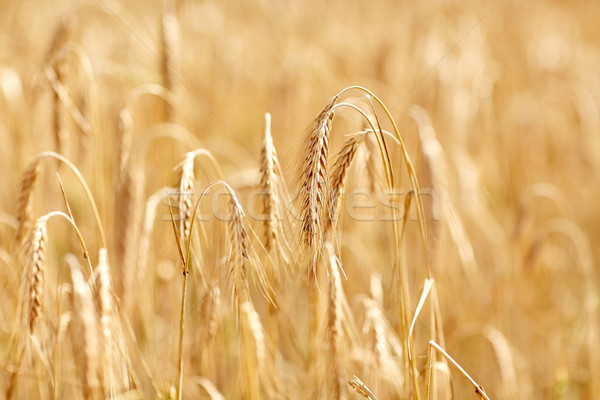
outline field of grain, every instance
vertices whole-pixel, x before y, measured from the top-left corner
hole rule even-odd
[[[0,399],[600,399],[599,249],[594,245],[600,238],[600,3],[591,1],[441,0],[424,1],[304,1],[130,0],[56,1],[0,1]]]

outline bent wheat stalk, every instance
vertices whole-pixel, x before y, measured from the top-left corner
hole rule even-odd
[[[414,358],[410,359],[406,357],[410,352],[411,344],[408,333],[410,323],[408,313],[411,308],[408,278],[406,268],[400,268],[400,251],[403,237],[398,235],[397,223],[393,222],[393,230],[395,249],[395,254],[392,272],[392,282],[396,282],[394,277],[399,275],[401,295],[398,299],[398,307],[401,313],[401,338],[404,346],[405,362],[404,371],[409,375],[412,382],[413,393],[417,400],[421,398],[418,380],[416,362]],[[425,217],[420,188],[415,169],[407,150],[403,139],[389,110],[381,100],[372,91],[360,86],[350,86],[338,93],[338,97],[351,90],[358,90],[366,94],[370,100],[374,100],[383,110],[393,129],[393,133],[401,149],[413,193],[415,194],[419,225],[425,258],[427,262],[426,275],[430,276],[431,272],[429,263],[427,234]],[[395,185],[387,152],[381,129],[374,127],[372,122],[364,112],[357,107],[350,105],[364,115],[376,135],[384,163],[389,190],[394,194]],[[395,206],[391,208],[393,220],[397,222]],[[406,215],[408,210],[404,210]]]
[[[180,330],[178,349],[178,381],[176,389],[176,399],[181,400],[183,395],[182,387],[183,385],[183,343],[185,320],[185,309],[189,268],[188,262],[189,254],[187,258],[184,255],[182,243],[176,226],[175,219],[170,201],[170,197],[168,197],[169,205],[169,211],[173,230],[182,264],[183,271],[182,295],[179,324]]]
[[[47,229],[47,224],[49,219],[56,216],[62,217],[68,221],[75,231],[82,247],[83,253],[87,254],[87,248],[79,229],[70,216],[60,211],[52,211],[37,219],[34,229],[29,237],[29,245],[27,255],[27,260],[31,263],[30,267],[29,296],[30,301],[29,303],[28,320],[30,333],[33,333],[36,324],[42,314],[44,277],[46,266],[46,253],[48,240]]]
[[[36,180],[39,173],[40,161],[45,158],[53,158],[68,166],[73,172],[83,188],[87,198],[93,211],[101,241],[102,247],[106,247],[106,239],[99,212],[91,192],[84,177],[76,166],[72,162],[62,155],[50,151],[38,154],[31,162],[21,182],[19,198],[19,224],[26,224],[27,218],[32,218],[30,214],[31,212],[33,191]]]
[[[446,351],[435,342],[432,339],[429,343],[430,347],[433,348],[437,351],[461,373],[473,386],[478,397],[482,400],[490,400],[483,387],[476,382]]]
[[[248,235],[242,220],[244,213],[235,193],[229,185],[222,181],[214,181],[206,187],[200,195],[193,209],[190,226],[190,236],[193,229],[196,215],[201,201],[210,188],[219,184],[224,186],[229,193],[228,209],[230,213],[228,224],[230,239],[230,250],[227,275],[230,283],[230,289],[238,314],[242,309],[242,305],[251,302],[248,280],[248,270],[253,265],[250,261],[250,245]],[[187,250],[183,245],[178,232],[169,197],[169,207],[172,225],[183,267],[183,278],[182,301],[180,320],[179,356],[178,366],[179,376],[176,395],[178,399],[182,399],[183,367],[183,343],[185,308],[185,302],[187,287],[187,279],[189,272],[189,260],[191,249],[191,241],[187,241]],[[256,266],[253,271],[260,290],[268,301],[272,301],[268,292],[270,288],[267,283],[264,271]],[[259,387],[253,384],[249,387],[250,393],[248,393],[249,398],[253,400],[259,399]]]

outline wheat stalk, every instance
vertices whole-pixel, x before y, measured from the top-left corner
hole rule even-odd
[[[358,377],[354,375],[348,382],[348,383],[357,393],[361,395],[365,398],[369,400],[378,400],[377,398],[371,391]]]
[[[68,111],[72,119],[85,135],[93,136],[92,126],[74,102],[69,93],[68,89],[62,83],[57,75],[57,70],[48,66],[45,71],[46,76],[50,82],[56,97],[63,105],[65,110]],[[83,53],[74,51],[80,56],[83,56]]]
[[[476,395],[482,400],[490,400],[489,396],[488,396],[483,387],[474,380],[457,361],[456,361],[438,344],[434,340],[430,340],[429,343],[430,347],[433,348],[441,355],[461,373],[471,384],[474,387]],[[431,356],[431,350],[430,353]]]
[[[80,171],[73,163],[63,156],[54,152],[48,151],[39,154],[29,165],[21,181],[18,200],[18,214],[17,219],[19,223],[19,227],[17,230],[17,238],[22,237],[28,232],[25,229],[32,219],[33,208],[32,201],[33,203],[32,193],[37,178],[39,174],[41,160],[45,158],[51,158],[57,160],[66,165],[73,172],[80,183],[92,208],[96,222],[101,241],[103,247],[106,247],[106,240],[99,212],[89,187],[86,181]]]
[[[366,169],[368,180],[369,190],[372,196],[376,193],[376,185],[380,180],[379,175],[377,170],[376,147],[376,141],[371,135],[367,135],[366,142],[367,153],[366,162]]]
[[[183,277],[181,303],[179,325],[178,359],[178,381],[174,393],[177,400],[181,400],[183,396],[183,379],[184,373],[183,368],[184,364],[183,357],[183,349],[184,333],[186,309],[185,309],[187,293],[187,289],[189,270],[188,259],[189,261],[189,244],[187,255],[184,255],[184,248],[177,229],[170,199],[168,197],[169,205],[169,211],[171,219],[171,223],[182,265]]]

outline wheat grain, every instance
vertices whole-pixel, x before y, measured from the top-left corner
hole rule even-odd
[[[262,200],[263,230],[263,241],[265,248],[269,253],[276,244],[278,236],[278,230],[277,223],[279,220],[279,199],[276,188],[278,181],[278,177],[276,173],[276,167],[278,161],[271,134],[271,117],[268,112],[265,116],[265,131],[263,144],[261,150],[260,159],[259,163],[260,167],[259,171],[260,175],[259,188],[263,193]]]
[[[301,176],[301,226],[303,242],[308,249],[311,262],[311,273],[315,274],[318,253],[322,245],[322,224],[323,214],[327,208],[328,197],[327,193],[328,187],[328,177],[327,173],[328,163],[328,149],[329,133],[334,115],[332,109],[335,99],[333,99],[317,117],[305,148],[304,165]]]
[[[33,334],[37,322],[41,316],[43,305],[42,299],[44,288],[44,278],[46,267],[47,242],[48,242],[46,225],[47,219],[44,216],[37,221],[34,229],[30,237],[29,242],[28,260],[31,264],[29,283],[29,331]]]
[[[277,172],[280,168],[271,134],[271,114],[265,113],[265,131],[263,144],[261,150],[259,166],[260,180],[258,187],[262,195],[262,211],[263,244],[268,255],[267,268],[267,275],[269,280],[272,285],[277,285],[280,279],[279,270],[274,263],[272,252],[275,250],[284,262],[288,260],[277,242],[285,240],[280,229],[280,201],[277,187],[280,182],[280,178]],[[268,308],[268,317],[267,324],[270,337],[274,344],[277,345],[279,338],[277,322],[277,311],[275,305],[270,304]]]
[[[242,301],[247,300],[249,295],[248,276],[248,270],[250,261],[249,254],[250,245],[248,236],[242,220],[244,213],[242,208],[233,191],[230,196],[229,204],[230,216],[228,223],[229,227],[230,240],[229,267],[230,284],[234,298],[238,298],[238,304]]]
[[[334,223],[337,219],[338,202],[342,195],[343,190],[348,169],[361,143],[366,136],[368,132],[362,132],[351,135],[347,138],[337,155],[329,179],[330,183],[329,198],[329,213],[324,230],[329,231]]]
[[[193,210],[194,181],[195,177],[194,170],[194,163],[195,153],[191,152],[186,154],[186,157],[181,165],[181,174],[179,182],[179,208],[180,230],[184,245],[186,245],[190,238],[190,228]]]
[[[38,159],[34,159],[28,166],[21,179],[17,204],[17,213],[18,227],[16,237],[17,243],[20,243],[30,231],[33,220],[33,195],[36,181],[40,172],[40,163]]]

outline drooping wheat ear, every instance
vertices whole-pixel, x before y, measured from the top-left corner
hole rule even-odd
[[[232,287],[232,293],[238,304],[249,300],[248,270],[250,262],[249,252],[250,246],[248,235],[242,220],[244,212],[235,194],[231,192],[229,203],[230,216],[228,224],[230,238],[229,269],[230,284]]]
[[[190,238],[190,229],[193,211],[194,201],[194,181],[195,177],[194,170],[194,159],[196,154],[193,152],[189,152],[181,165],[181,174],[179,182],[179,207],[180,229],[180,234],[183,240],[183,244],[186,245]]]
[[[246,382],[247,392],[248,399],[257,400],[260,398],[260,375],[264,373],[266,358],[266,352],[265,339],[262,325],[259,317],[251,301],[245,301],[240,305],[241,319],[242,349],[242,354],[244,366],[244,374]]]
[[[367,131],[354,134],[347,138],[337,155],[329,179],[330,183],[329,198],[329,215],[325,222],[325,231],[329,231],[337,219],[339,198],[341,198],[348,169],[361,143],[367,135]]]
[[[101,358],[100,362],[101,367],[99,371],[100,379],[105,389],[109,389],[112,381],[112,373],[113,347],[111,323],[112,321],[112,306],[110,274],[107,250],[103,248],[99,250],[98,263],[96,270],[96,290],[94,298],[100,321],[101,341],[99,348]]]
[[[47,242],[48,242],[46,225],[47,221],[47,217],[41,217],[36,223],[29,239],[29,247],[27,259],[30,263],[29,290],[29,318],[28,316],[30,334],[33,334],[37,322],[41,316],[42,312],[43,303],[42,299],[44,287],[44,277],[46,265]]]
[[[17,243],[21,243],[22,241],[31,230],[33,221],[33,194],[36,181],[40,172],[40,164],[39,159],[36,159],[30,163],[22,177],[20,185],[17,203],[18,210],[17,211],[18,226],[16,238]]]
[[[265,249],[269,252],[273,249],[277,241],[278,234],[279,208],[279,200],[276,188],[278,177],[275,170],[278,161],[271,134],[271,114],[265,113],[265,134],[260,156],[260,177],[259,188],[263,192],[261,207],[262,205],[263,225],[263,238]]]
[[[322,224],[323,214],[327,211],[328,194],[328,177],[327,173],[328,159],[328,137],[334,115],[332,109],[335,99],[333,99],[317,117],[305,148],[304,165],[301,176],[301,220],[303,243],[308,248],[312,263],[310,272],[315,273],[318,252],[322,243]]]
[[[127,303],[125,294],[130,290],[131,277],[134,275],[134,269],[136,265],[137,249],[138,238],[141,222],[143,195],[144,197],[145,174],[143,168],[132,165],[127,169],[125,177],[117,192],[117,196],[115,218],[115,239],[116,257],[120,274],[118,282],[117,294],[126,305]]]
[[[78,369],[83,389],[83,394],[85,399],[91,399],[98,384],[98,355],[97,316],[90,287],[85,280],[78,264],[71,264],[72,294],[71,299],[72,307],[74,314],[72,328],[73,349],[77,364],[82,367]]]
[[[271,294],[272,290],[268,282],[265,271],[262,266],[251,253],[251,244],[249,238],[243,219],[245,214],[241,205],[233,189],[223,181],[216,181],[212,184],[218,183],[223,184],[229,192],[229,196],[228,207],[229,211],[228,228],[230,241],[229,246],[228,269],[229,285],[234,302],[237,308],[244,301],[250,301],[248,276],[250,271],[252,273],[253,281],[257,286],[263,296],[272,304],[272,299]]]
[[[329,297],[327,307],[327,325],[326,329],[327,341],[330,353],[330,371],[331,377],[327,380],[329,385],[329,399],[339,399],[343,398],[343,388],[342,367],[340,359],[340,351],[343,332],[342,328],[343,310],[342,304],[343,298],[343,290],[339,270],[338,261],[332,249],[331,248],[328,269],[330,278],[329,283]]]
[[[300,217],[302,244],[308,257],[308,271],[312,290],[310,294],[311,316],[311,322],[309,339],[310,359],[314,360],[319,357],[318,340],[320,301],[321,296],[317,288],[318,273],[317,269],[319,253],[322,247],[323,241],[322,229],[324,224],[324,219],[328,217],[328,152],[329,134],[334,114],[332,109],[338,97],[334,97],[325,107],[316,119],[305,146],[302,171],[300,179]]]

